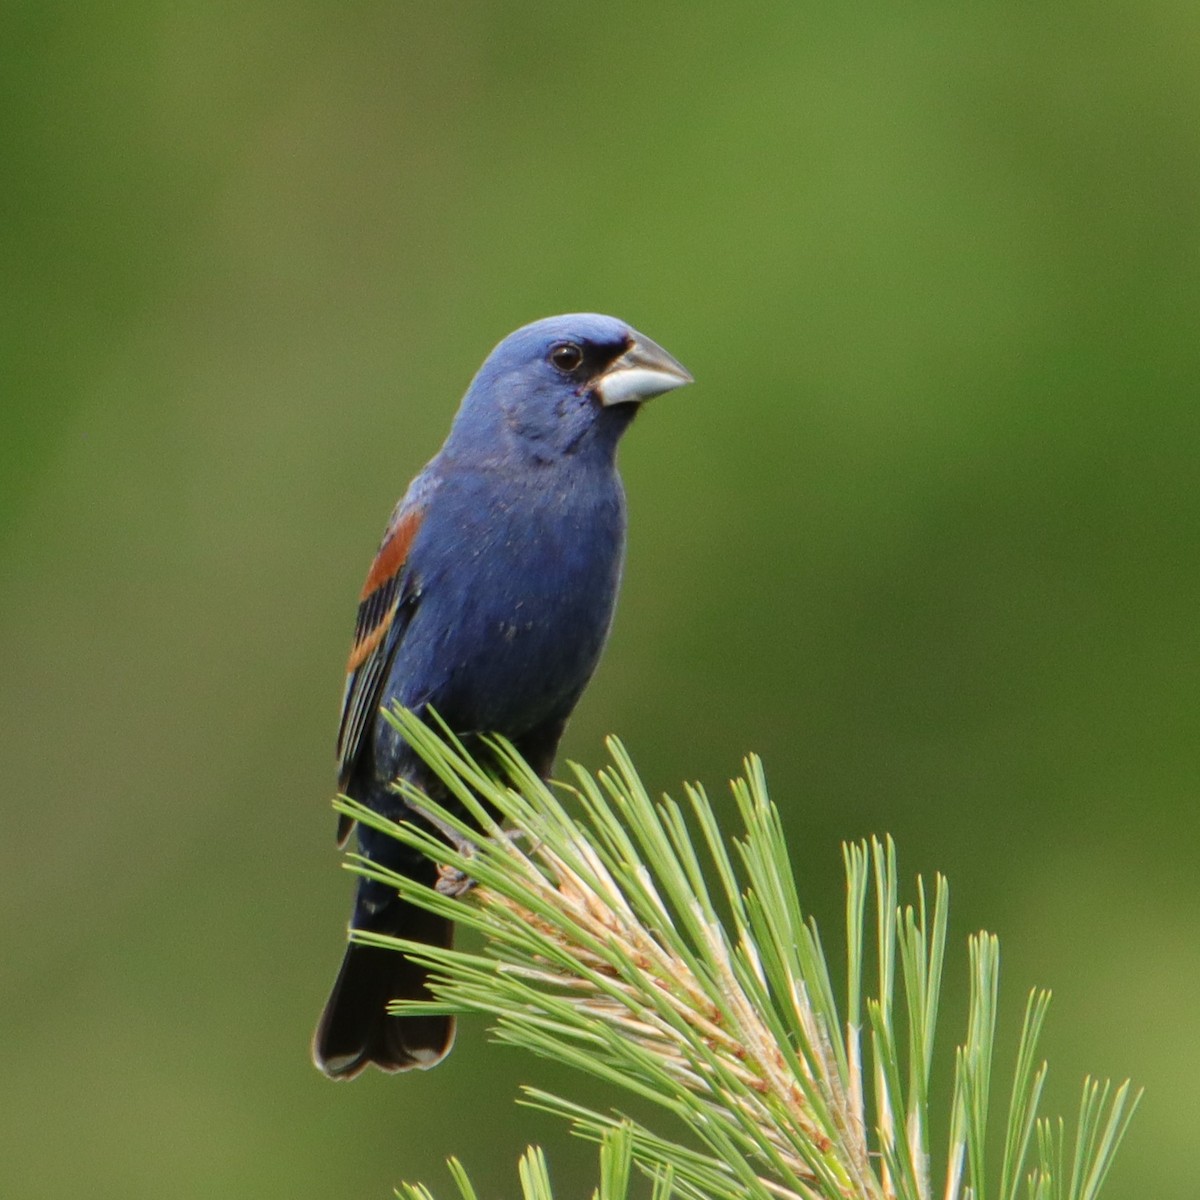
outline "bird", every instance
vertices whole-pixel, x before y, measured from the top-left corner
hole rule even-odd
[[[611,627],[624,561],[627,504],[617,466],[617,446],[644,401],[693,382],[688,370],[656,343],[615,317],[585,313],[548,317],[516,329],[493,349],[471,381],[440,450],[417,475],[394,510],[360,595],[337,737],[338,790],[392,821],[424,822],[392,786],[402,779],[447,803],[448,796],[382,712],[397,703],[421,715],[432,712],[461,738],[498,734],[509,740],[541,777],[548,778],[568,719],[596,668]],[[387,1073],[435,1066],[451,1049],[455,1030],[452,1016],[389,1015],[390,999],[428,999],[425,969],[399,952],[350,940],[313,1040],[313,1061],[331,1079],[351,1079],[371,1065]],[[359,877],[350,929],[393,935],[440,947],[451,945],[452,923],[401,899],[393,887]],[[390,837],[359,822],[357,844],[365,859],[431,886],[438,881],[438,866]],[[344,846],[356,823],[341,815],[337,843]]]

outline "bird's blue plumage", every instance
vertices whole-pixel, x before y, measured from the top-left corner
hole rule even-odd
[[[439,491],[412,546],[405,573],[414,595],[413,609],[386,674],[385,693],[409,708],[433,707],[460,732],[503,731],[517,742],[549,721],[565,720],[593,670],[611,621],[623,555],[625,519],[623,492],[615,471],[556,461],[506,477],[493,468],[483,472],[451,463],[441,464]],[[373,751],[375,775],[388,781],[407,765],[403,743],[386,722],[376,728]]]
[[[616,465],[616,447],[643,399],[691,380],[662,349],[616,318],[577,313],[536,322],[511,334],[488,357],[469,387],[443,448],[412,483],[391,522],[363,590],[339,737],[339,782],[344,791],[391,818],[413,817],[390,784],[398,777],[436,789],[402,738],[378,713],[393,702],[418,710],[431,707],[460,735],[501,732],[544,774],[549,772],[565,723],[595,669],[612,620],[624,554],[625,500]],[[350,1077],[371,1061],[388,1070],[430,1065],[447,1051],[453,1027],[443,1018],[389,1018],[384,1008],[389,997],[423,995],[423,972],[396,953],[351,945],[316,1038],[315,1057],[329,1075]],[[400,902],[392,890],[363,879],[355,905],[354,926],[442,943],[449,939],[449,926]],[[369,858],[431,882],[436,868],[384,836],[360,826],[360,848]]]

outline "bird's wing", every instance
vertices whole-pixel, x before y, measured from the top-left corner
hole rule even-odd
[[[431,488],[415,485],[395,510],[360,594],[354,641],[349,658],[337,744],[338,787],[345,790],[368,737],[379,706],[390,663],[409,623],[415,596],[409,564],[410,551],[425,514]],[[354,822],[345,816],[339,818],[338,841],[344,842]]]

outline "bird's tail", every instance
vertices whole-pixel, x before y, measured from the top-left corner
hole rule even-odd
[[[434,1066],[448,1053],[454,1038],[454,1018],[439,1016],[391,1016],[386,1009],[390,999],[428,999],[425,969],[395,950],[350,942],[312,1043],[315,1064],[332,1079],[351,1079],[372,1063],[386,1073]],[[371,912],[369,922],[356,920],[360,927],[444,947],[452,942],[452,923],[399,899],[393,894],[387,903]]]

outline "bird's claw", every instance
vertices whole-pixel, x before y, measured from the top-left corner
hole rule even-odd
[[[446,864],[439,864],[435,888],[439,894],[455,898],[461,897],[477,886],[477,882],[466,870]],[[477,846],[467,838],[456,836],[453,840],[454,849],[466,859],[473,858],[478,851]],[[499,836],[514,845],[519,841],[529,839],[530,835],[522,830],[502,830]],[[440,831],[450,840],[451,830],[444,828]]]
[[[438,873],[435,885],[435,891],[439,894],[456,899],[466,894],[476,886],[476,881],[463,870],[442,863],[438,868]]]

